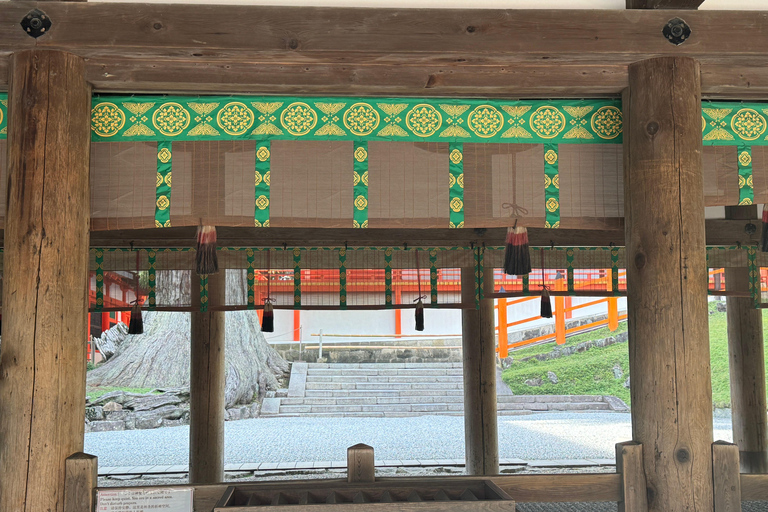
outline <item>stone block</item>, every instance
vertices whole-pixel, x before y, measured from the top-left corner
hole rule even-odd
[[[86,419],[90,421],[101,421],[105,419],[104,411],[102,406],[95,406],[86,408],[85,415]]]
[[[281,403],[281,398],[265,398],[262,403],[260,415],[264,416],[279,414]]]
[[[120,421],[91,421],[90,426],[91,432],[99,432],[120,431],[124,430],[124,422]]]
[[[111,401],[104,404],[103,409],[105,413],[122,411],[123,410],[123,406],[117,402]]]

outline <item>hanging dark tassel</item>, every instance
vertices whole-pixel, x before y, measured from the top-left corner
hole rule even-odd
[[[420,297],[416,305],[415,318],[415,331],[424,331],[424,310],[423,303]]]
[[[529,274],[532,270],[527,229],[524,227],[517,227],[517,220],[514,227],[508,229],[506,243],[505,252],[504,269],[506,274],[519,276]]]
[[[144,333],[143,324],[143,320],[142,316],[141,307],[137,299],[133,303],[129,324],[128,333],[133,335],[142,334]]]
[[[271,302],[268,298],[265,302],[263,311],[261,328],[262,332],[270,333],[274,332],[274,316],[273,307]]]
[[[543,285],[541,296],[541,303],[540,316],[543,318],[552,318],[553,316],[550,298],[549,288]]]
[[[209,275],[218,273],[218,263],[216,249],[217,235],[215,226],[200,226],[197,233],[196,272],[199,275]]]
[[[761,240],[760,247],[762,252],[768,252],[768,203],[763,205],[762,220],[762,227]]]

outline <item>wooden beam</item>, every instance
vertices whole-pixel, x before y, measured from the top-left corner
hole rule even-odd
[[[740,474],[741,490],[741,496],[743,501],[768,501],[768,474]]]
[[[626,9],[697,9],[705,0],[626,0]]]
[[[703,180],[701,168],[702,138],[697,123],[701,118],[699,65],[695,60],[687,58],[659,58],[635,63],[629,69],[630,85],[624,97],[625,132],[624,171],[628,325],[630,374],[634,375],[631,388],[633,440],[642,443],[645,473],[648,487],[648,511],[713,510],[711,443],[713,435],[708,323]]]
[[[627,85],[627,65],[654,56],[688,55],[702,61],[702,92],[713,97],[768,97],[768,72],[760,63],[768,51],[768,12],[633,10],[629,11],[424,9],[371,9],[308,7],[240,6],[149,4],[137,9],[135,4],[64,2],[0,2],[0,61],[25,47],[64,49],[87,58],[87,78],[98,90],[132,92],[232,92],[281,94],[459,96],[547,96],[575,97],[617,94]],[[54,21],[49,33],[36,40],[27,36],[17,22],[34,7],[41,7]],[[675,15],[683,16],[694,32],[689,41],[680,46],[671,45],[662,35],[662,27]],[[0,62],[0,87],[4,77]]]
[[[19,512],[63,512],[65,500],[65,458],[83,450],[84,430],[86,337],[88,262],[90,89],[84,79],[84,60],[66,52],[34,50],[13,55],[9,108],[14,114],[8,121],[7,213],[5,227],[2,346],[0,362],[0,463],[0,510]]]

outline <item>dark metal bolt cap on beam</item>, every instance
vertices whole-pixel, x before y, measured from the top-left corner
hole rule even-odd
[[[37,38],[45,34],[51,27],[52,23],[49,17],[43,12],[37,9],[34,9],[25,16],[21,22],[21,25],[25,32],[32,37]]]
[[[663,29],[663,34],[672,44],[679,45],[685,42],[691,35],[691,28],[685,21],[679,18],[673,18],[667,22]]]

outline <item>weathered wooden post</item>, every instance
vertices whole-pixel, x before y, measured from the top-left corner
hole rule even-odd
[[[208,276],[207,286],[209,309],[205,312],[200,312],[201,295],[200,290],[201,278],[192,271],[192,305],[195,310],[191,315],[190,433],[190,483],[196,484],[221,482],[224,478],[225,383],[226,378],[225,355],[225,311],[211,311],[210,306],[225,305],[226,271],[222,269],[218,274]]]
[[[95,510],[96,502],[96,489],[98,485],[98,457],[83,453],[76,453],[66,459],[65,464],[65,494],[64,512],[91,512]]]
[[[768,473],[768,417],[766,399],[766,387],[762,311],[754,307],[752,299],[744,297],[726,297],[733,437],[734,443],[739,446],[741,471],[747,473]],[[725,268],[725,277],[728,288],[736,290],[749,290],[749,272],[747,268]],[[726,217],[732,219],[743,219],[747,220],[757,218],[757,206],[748,206],[726,207]]]
[[[625,222],[627,255],[629,350],[631,385],[633,439],[643,445],[644,468],[648,487],[648,511],[669,512],[688,510],[713,511],[711,443],[713,435],[708,326],[704,207],[703,199],[700,72],[698,63],[690,58],[668,57],[640,61],[629,66],[629,86],[624,95],[625,179]]]
[[[64,511],[65,461],[72,454],[83,451],[88,294],[90,101],[90,88],[84,79],[84,60],[65,51],[27,50],[12,54],[9,90],[7,208],[5,223],[2,345],[0,356],[0,510],[17,512]]]
[[[499,473],[496,378],[495,323],[493,299],[481,299],[479,309],[462,309],[462,342],[463,364],[466,470],[469,475],[492,475]],[[462,268],[461,277],[462,303],[467,304],[475,304],[475,267]],[[493,293],[493,272],[487,272],[484,279],[484,294]]]

